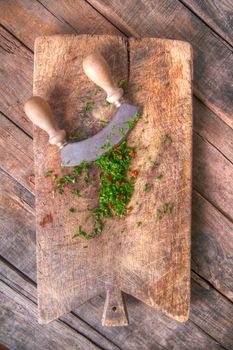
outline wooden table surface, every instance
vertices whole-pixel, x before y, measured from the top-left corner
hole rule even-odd
[[[0,342],[10,349],[25,350],[30,349],[78,349],[82,350],[97,349],[151,350],[164,349],[233,349],[233,207],[232,203],[233,119],[232,115],[233,107],[232,74],[233,61],[232,50],[233,27],[232,22],[233,2],[229,0],[130,0],[126,1],[94,0],[6,0],[1,2],[0,20],[1,24],[0,72],[1,76],[0,165],[1,178],[0,183],[1,276],[0,319]],[[194,95],[193,176],[192,256],[191,311],[189,322],[182,324],[169,318],[131,297],[125,296],[131,323],[128,327],[110,328],[102,327],[100,322],[105,296],[99,296],[82,305],[71,313],[45,327],[37,323],[34,189],[32,134],[32,125],[24,115],[23,104],[32,95],[33,53],[34,40],[37,36],[63,33],[82,34],[114,34],[129,37],[156,37],[186,40],[192,44],[194,52],[194,72],[193,89]]]

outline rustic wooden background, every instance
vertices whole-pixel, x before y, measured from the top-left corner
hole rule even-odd
[[[0,321],[1,325],[0,342],[10,349],[78,349],[82,350],[97,349],[151,350],[164,349],[233,349],[233,207],[232,202],[233,120],[232,115],[233,105],[232,76],[233,58],[232,53],[233,39],[233,0],[130,0],[126,1],[94,0],[1,0],[0,5],[1,35],[0,57],[1,67],[0,171],[1,175],[0,185],[1,265],[0,277],[1,305]],[[36,289],[35,227],[34,218],[34,187],[32,137],[32,125],[23,114],[23,103],[32,95],[33,46],[36,36],[60,33],[114,34],[130,37],[160,37],[186,40],[192,44],[194,52],[194,119],[193,208],[192,251],[192,288],[190,320],[184,325],[176,322],[129,296],[126,297],[130,318],[130,326],[117,328],[103,328],[100,322],[104,301],[103,296],[99,296],[84,304],[68,315],[46,326],[37,325]]]

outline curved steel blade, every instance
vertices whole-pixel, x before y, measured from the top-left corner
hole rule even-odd
[[[95,135],[85,140],[73,143],[67,144],[61,151],[62,166],[74,166],[79,164],[83,162],[83,161],[87,162],[96,160],[103,154],[105,153],[114,146],[118,144],[125,139],[132,126],[132,122],[137,118],[137,112],[139,112],[139,108],[135,106],[128,104],[122,104],[117,111],[112,120],[108,125]]]

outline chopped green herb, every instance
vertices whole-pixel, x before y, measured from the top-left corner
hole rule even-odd
[[[142,222],[140,221],[136,223],[136,228],[140,228],[142,226]]]
[[[104,104],[104,107],[108,107],[112,105],[112,103],[111,103],[106,100]]]
[[[91,110],[93,109],[94,103],[93,101],[88,101],[87,103],[86,101],[85,108],[86,111]]]
[[[100,147],[100,150],[105,150],[112,147],[112,144],[110,142],[106,142],[105,144]]]
[[[72,192],[72,194],[79,197],[80,195],[80,190],[76,189],[75,188]]]
[[[132,176],[129,180],[127,176],[132,158],[131,154],[134,152],[134,148],[127,147],[126,141],[124,141],[118,146],[116,146],[96,160],[95,163],[101,171],[100,178],[99,207],[93,211],[93,215],[97,217],[110,217],[114,215],[121,216],[126,215],[127,211],[127,204],[128,204],[134,189],[135,180]]]
[[[167,82],[165,85],[166,88],[170,87],[170,82]]]
[[[159,168],[160,164],[159,162],[153,161],[152,162],[152,167],[151,165],[152,169],[156,169]]]
[[[104,126],[108,124],[109,122],[110,121],[100,120],[99,119],[99,123]]]
[[[95,96],[99,93],[98,92],[102,91],[99,89],[97,89],[93,91],[92,94],[94,96]]]
[[[126,124],[130,130],[131,129],[134,128],[134,127],[137,123],[141,116],[141,112],[137,112],[134,117],[132,117],[127,121],[123,123]]]
[[[166,135],[162,136],[161,140],[161,144],[170,144],[172,141],[172,139],[170,135],[168,134],[164,134]]]
[[[60,188],[57,188],[55,189],[56,193],[57,193],[61,195],[64,194],[64,190]]]
[[[147,192],[148,192],[153,188],[153,184],[147,183],[146,183],[144,187],[144,191]]]
[[[83,248],[88,248],[88,246],[83,246]]]
[[[165,203],[163,207],[164,213],[168,213],[168,214],[172,213],[173,207],[170,203]]]
[[[70,207],[72,208],[69,208],[69,212],[74,213],[75,212],[75,208],[74,207]]]
[[[156,178],[157,180],[161,180],[163,178],[163,174],[159,174],[161,175],[157,175]]]
[[[46,177],[50,177],[52,175],[52,171],[49,170],[45,172],[44,175]]]
[[[157,209],[157,219],[160,220],[163,218],[164,213],[159,209]]]
[[[126,132],[127,131],[123,128],[119,127],[120,128],[117,128],[119,133],[121,136],[125,136]]]
[[[89,240],[93,237],[92,236],[88,234],[84,231],[82,230],[81,226],[79,226],[76,232],[73,236],[72,239],[73,237],[73,239],[77,237],[81,237],[87,240]]]
[[[126,87],[126,81],[124,80],[120,80],[118,83],[118,87],[123,89],[124,91]]]
[[[69,139],[73,140],[71,139],[77,139],[77,138],[79,135],[77,128],[76,130],[74,130],[70,133],[69,138]]]
[[[134,91],[136,92],[140,92],[138,91],[142,90],[142,86],[138,84],[136,86],[135,84]]]

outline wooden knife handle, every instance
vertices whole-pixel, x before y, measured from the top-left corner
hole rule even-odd
[[[65,130],[59,129],[56,122],[51,109],[48,103],[42,98],[38,96],[34,96],[25,103],[24,108],[26,114],[29,119],[36,125],[45,131],[49,136],[49,140],[50,144],[56,145],[60,148],[62,148],[66,142],[66,134]]]
[[[108,64],[104,58],[98,52],[94,52],[96,53],[91,54],[84,59],[83,64],[83,68],[85,73],[88,77],[91,80],[97,85],[103,89],[107,94],[106,100],[111,103],[115,103],[118,107],[119,101],[123,94],[123,89],[114,86],[113,80],[111,74],[110,68]]]

